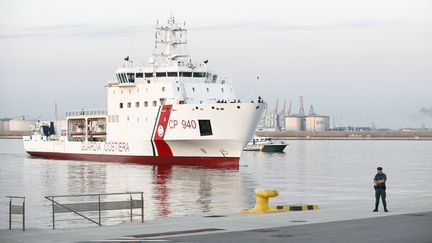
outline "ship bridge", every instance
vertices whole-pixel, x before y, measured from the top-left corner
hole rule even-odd
[[[119,107],[140,107],[157,106],[167,104],[183,104],[229,102],[237,102],[235,95],[234,89],[230,80],[226,78],[219,78],[217,74],[210,70],[208,66],[208,59],[198,63],[193,63],[188,54],[187,45],[187,31],[184,24],[180,25],[175,21],[174,17],[170,17],[166,25],[161,26],[157,25],[155,29],[155,46],[153,54],[148,64],[144,65],[135,65],[129,56],[125,58],[122,66],[115,71],[116,79],[107,83],[109,104],[111,100]]]

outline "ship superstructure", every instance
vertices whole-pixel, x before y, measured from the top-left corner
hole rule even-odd
[[[32,136],[24,137],[25,150],[32,155],[53,158],[104,161],[132,162],[148,164],[179,164],[212,166],[213,165],[237,165],[243,148],[252,136],[266,104],[259,101],[241,101],[236,98],[233,85],[229,80],[222,78],[208,68],[207,60],[197,64],[192,62],[187,51],[187,30],[176,23],[174,17],[170,17],[166,26],[156,26],[154,54],[147,65],[135,65],[129,57],[124,58],[124,64],[115,72],[116,80],[107,82],[107,110],[83,110],[66,112],[66,122],[62,132],[55,132],[52,124],[39,124]]]

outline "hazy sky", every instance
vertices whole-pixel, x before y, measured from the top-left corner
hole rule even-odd
[[[121,64],[122,58],[128,55],[137,63],[147,62],[152,52],[154,38],[153,29],[157,19],[164,23],[172,12],[179,22],[186,21],[188,30],[189,52],[196,63],[208,59],[212,70],[233,80],[239,98],[246,98],[260,93],[273,109],[277,97],[281,100],[293,100],[293,111],[298,112],[298,96],[305,96],[306,113],[312,103],[317,113],[330,115],[338,125],[370,126],[372,121],[379,127],[432,127],[432,0],[348,0],[224,1],[206,1],[80,0],[69,1],[53,0],[24,0],[14,1],[0,0],[0,117],[13,117],[25,115],[29,118],[53,119],[54,115],[54,101],[58,103],[59,111],[87,108],[105,108],[106,99],[104,83],[115,78],[114,71]]]

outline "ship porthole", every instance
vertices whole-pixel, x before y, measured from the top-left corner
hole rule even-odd
[[[240,109],[240,106],[237,106],[237,109]]]

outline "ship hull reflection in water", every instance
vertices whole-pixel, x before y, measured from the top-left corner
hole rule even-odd
[[[237,166],[233,168],[214,168],[182,166],[158,165],[152,166],[153,186],[150,192],[153,200],[148,201],[146,205],[153,204],[153,208],[148,210],[153,211],[153,217],[164,217],[197,214],[214,213],[215,209],[222,212],[227,212],[224,210],[235,211],[232,206],[241,201],[239,171]]]
[[[51,205],[49,201],[43,199],[43,195],[63,195],[122,192],[133,191],[143,191],[145,203],[145,220],[164,217],[179,216],[220,212],[226,213],[226,209],[233,213],[243,207],[240,190],[240,179],[238,165],[227,168],[223,168],[167,165],[147,165],[128,163],[111,163],[80,161],[52,160],[23,156],[24,169],[21,173],[26,174],[26,181],[39,182],[43,183],[24,183],[24,189],[15,189],[13,193],[19,192],[32,200],[30,207],[34,213],[28,215],[28,226],[39,228],[46,227],[51,224],[50,209]],[[129,210],[124,212],[108,211],[103,214],[105,224],[117,224],[128,221]],[[59,215],[59,223],[58,227],[76,227],[72,225],[86,226],[92,224],[82,220],[69,222],[60,220],[68,218],[80,218],[70,215]],[[93,200],[88,198],[76,200]],[[111,200],[119,200],[119,198],[111,198]],[[2,228],[7,227],[0,224]]]
[[[156,166],[152,169],[154,169],[154,175],[153,173],[156,195],[155,193],[154,198],[158,203],[158,208],[157,212],[158,216],[165,217],[169,216],[171,213],[169,206],[168,196],[169,190],[167,186],[167,182],[168,180],[169,182],[172,171],[172,167],[167,165],[164,165],[160,166]]]

